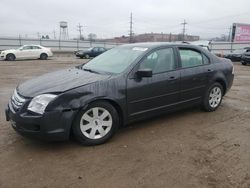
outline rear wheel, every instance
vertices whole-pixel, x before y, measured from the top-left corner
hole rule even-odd
[[[40,59],[43,60],[47,60],[48,56],[47,54],[43,53],[40,55]]]
[[[117,129],[119,126],[119,117],[117,112],[115,108],[110,104],[106,102],[95,102],[91,104],[90,104],[87,109],[80,112],[79,113],[74,122],[72,129],[75,136],[78,141],[85,145],[95,145],[102,144],[109,140],[115,133]]]
[[[214,111],[220,106],[223,96],[223,88],[221,84],[216,82],[217,83],[212,84],[208,89],[203,100],[203,106],[204,110],[209,112]]]
[[[242,65],[247,65],[247,63],[243,61],[242,62],[241,61]]]
[[[7,54],[6,59],[8,61],[14,61],[16,58],[14,54]]]

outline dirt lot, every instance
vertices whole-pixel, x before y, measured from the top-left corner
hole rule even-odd
[[[0,187],[117,187],[226,187],[250,187],[250,66],[242,66],[236,63],[236,75],[233,87],[225,97],[221,107],[216,112],[206,113],[197,108],[182,111],[143,122],[136,123],[120,130],[112,140],[106,144],[94,147],[84,147],[73,141],[54,143],[45,143],[27,139],[20,136],[14,132],[9,123],[5,121],[4,109],[13,90],[18,83],[44,73],[82,63],[84,60],[66,57],[45,61],[22,61],[10,62],[0,61]]]

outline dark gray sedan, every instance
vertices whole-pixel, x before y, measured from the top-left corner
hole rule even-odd
[[[216,110],[220,105],[223,97],[232,85],[234,77],[234,69],[230,60],[217,57],[206,50],[200,47],[190,45],[162,43],[136,43],[117,47],[110,50],[93,59],[86,64],[72,68],[50,73],[25,82],[17,86],[6,110],[6,119],[11,121],[12,126],[19,134],[50,140],[66,140],[72,134],[82,143],[88,145],[94,145],[104,143],[113,136],[119,127],[138,120],[147,118],[190,106],[200,105],[206,111],[211,112]]]

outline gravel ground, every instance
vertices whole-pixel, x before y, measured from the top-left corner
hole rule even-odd
[[[216,112],[208,113],[201,111],[198,107],[173,113],[149,120],[136,123],[120,130],[112,140],[103,145],[92,147],[84,147],[73,141],[51,143],[41,142],[24,138],[15,133],[9,123],[5,121],[4,109],[16,85],[35,76],[52,71],[81,64],[86,61],[72,57],[56,57],[47,61],[18,61],[12,62],[0,61],[0,187],[111,187],[191,187],[229,187],[250,188],[250,66],[243,66],[237,63],[235,65],[235,80],[231,91],[225,96],[221,106]]]

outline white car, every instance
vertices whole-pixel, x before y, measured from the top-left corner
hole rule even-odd
[[[46,48],[42,46],[38,45],[24,45],[17,49],[13,49],[1,51],[0,56],[0,58],[4,60],[13,61],[17,59],[40,59],[45,60],[49,57],[53,56],[53,54],[50,48]]]

